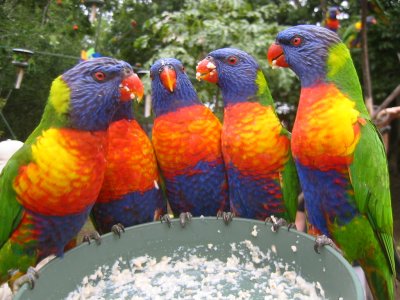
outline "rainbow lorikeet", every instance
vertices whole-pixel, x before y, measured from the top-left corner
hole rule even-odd
[[[108,142],[107,165],[103,185],[98,198],[91,214],[96,229],[101,233],[106,233],[112,230],[119,234],[124,227],[151,221],[157,219],[166,212],[166,208],[159,185],[159,176],[157,162],[151,141],[134,117],[132,101],[120,103],[108,130]],[[143,94],[143,86],[141,86],[141,94]]]
[[[34,266],[38,261],[52,254],[62,256],[65,245],[75,237],[83,225],[99,193],[103,180],[106,164],[107,138],[107,129],[119,102],[129,101],[134,94],[139,79],[128,63],[109,58],[99,58],[82,62],[55,79],[52,84],[48,101],[40,123],[26,141],[23,147],[13,155],[1,173],[0,182],[0,283],[7,281],[9,270],[14,270],[10,283],[27,271],[30,266]],[[32,274],[20,277],[32,283]]]
[[[354,23],[347,27],[342,36],[342,39],[348,48],[361,48],[362,35],[361,34],[362,27],[362,23],[363,22],[359,21],[355,23]],[[366,19],[367,28],[372,25],[376,24],[377,20],[372,16],[368,16]]]
[[[287,221],[294,222],[297,208],[297,197],[299,193],[299,185],[294,163],[291,157],[290,146],[290,134],[281,124],[276,114],[272,97],[265,78],[258,64],[252,56],[241,50],[230,48],[222,48],[209,53],[207,57],[197,65],[197,78],[216,83],[221,90],[224,106],[224,119],[222,131],[222,151],[228,175],[229,191],[231,210],[235,216],[264,220],[269,217],[273,216],[285,219]]]
[[[154,147],[159,164],[165,183],[167,197],[174,214],[180,214],[180,217],[190,214],[196,216],[204,215],[208,216],[229,210],[226,176],[221,149],[221,125],[219,121],[208,108],[201,103],[180,61],[173,58],[164,58],[156,61],[151,67],[150,74],[152,81],[152,102],[155,119],[152,135]],[[185,219],[181,219],[183,225]]]
[[[280,32],[277,36],[276,43],[271,46],[268,52],[269,63],[274,66],[289,67],[297,74],[301,81],[301,92],[297,114],[292,134],[292,149],[305,199],[305,205],[310,224],[337,244],[350,262],[358,261],[365,273],[375,299],[394,299],[393,277],[395,273],[395,265],[393,239],[393,225],[388,170],[385,151],[380,135],[371,120],[363,101],[360,84],[349,52],[336,33],[321,27],[310,25],[299,25]]]
[[[334,6],[328,8],[324,22],[325,27],[335,32],[337,32],[340,26],[340,22],[338,18],[336,17],[338,16],[340,12],[338,7]]]

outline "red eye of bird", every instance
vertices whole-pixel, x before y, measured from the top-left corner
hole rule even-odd
[[[229,64],[234,65],[236,64],[238,60],[236,56],[230,56],[227,61],[228,61]]]
[[[185,67],[182,66],[182,70],[181,68],[182,72],[185,72]]]
[[[102,72],[98,71],[100,72],[97,72],[94,74],[95,78],[99,81],[103,81],[106,77],[106,75]]]
[[[302,41],[301,37],[295,36],[297,37],[292,38],[291,43],[291,44],[295,46],[299,46],[302,42]]]

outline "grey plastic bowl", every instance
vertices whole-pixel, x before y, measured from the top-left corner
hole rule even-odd
[[[308,281],[319,281],[325,292],[325,297],[332,299],[363,299],[363,292],[360,282],[349,263],[338,253],[329,246],[322,249],[320,254],[315,253],[313,248],[314,238],[306,234],[293,230],[288,231],[286,227],[282,227],[278,232],[271,232],[271,225],[258,221],[246,219],[235,218],[229,226],[225,225],[221,219],[208,217],[204,218],[195,218],[185,228],[181,228],[177,220],[173,221],[170,228],[164,223],[157,222],[144,224],[128,228],[119,239],[115,234],[107,234],[103,236],[101,246],[94,243],[81,245],[65,254],[63,258],[56,258],[39,271],[40,276],[33,291],[25,284],[16,295],[15,299],[30,299],[34,300],[55,299],[63,299],[81,283],[84,276],[90,275],[100,266],[105,264],[112,265],[119,256],[128,260],[134,257],[147,254],[156,258],[160,258],[180,246],[194,247],[211,243],[224,250],[213,252],[216,258],[223,259],[230,255],[228,247],[229,243],[251,240],[253,244],[265,251],[275,245],[278,257],[282,258],[284,262],[295,262],[295,271],[299,273]],[[254,225],[257,225],[258,233],[256,237],[251,234]],[[294,252],[290,246],[294,245],[298,249]]]

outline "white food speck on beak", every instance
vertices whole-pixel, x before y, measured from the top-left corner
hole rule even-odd
[[[196,72],[196,79],[199,81],[201,81],[201,73],[200,72]]]
[[[209,69],[216,69],[215,63],[214,65],[212,62],[208,62],[207,66],[205,66]]]

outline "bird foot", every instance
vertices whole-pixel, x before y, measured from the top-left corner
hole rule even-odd
[[[192,215],[190,212],[184,212],[179,215],[179,221],[182,228],[183,228],[187,225],[186,224],[190,222],[193,216]]]
[[[35,283],[38,278],[39,278],[39,274],[36,270],[35,268],[31,267],[30,266],[25,274],[23,274],[18,270],[11,271],[11,279],[9,280],[10,286],[12,282],[12,290],[14,293],[18,291],[25,283],[29,283],[29,288],[32,289],[35,287]]]
[[[114,234],[118,235],[119,239],[121,237],[121,233],[124,233],[125,232],[125,228],[123,224],[120,223],[116,223],[118,224],[113,225],[111,229],[111,230]]]
[[[234,213],[230,212],[218,211],[217,215],[217,219],[222,218],[225,224],[228,225],[229,225],[231,221],[232,221],[234,217]]]
[[[325,235],[318,235],[315,240],[314,249],[316,253],[320,254],[320,249],[325,246],[328,245],[335,249],[337,251],[342,254],[342,252],[336,245],[333,241],[333,240],[329,238]]]
[[[94,230],[89,233],[84,235],[82,240],[82,244],[84,242],[88,242],[86,243],[91,244],[91,240],[95,240],[97,245],[100,245],[101,243],[101,238],[100,234],[96,231]]]
[[[281,226],[286,226],[288,227],[288,231],[292,228],[296,229],[296,225],[293,223],[288,223],[285,219],[281,218],[278,218],[278,219],[274,216],[272,215],[271,217],[267,217],[265,220],[265,224],[268,223],[272,223],[272,225],[271,229],[273,232],[277,232]]]
[[[164,214],[164,215],[160,217],[160,219],[161,223],[165,222],[168,226],[169,227],[171,227],[171,218],[168,214]]]

